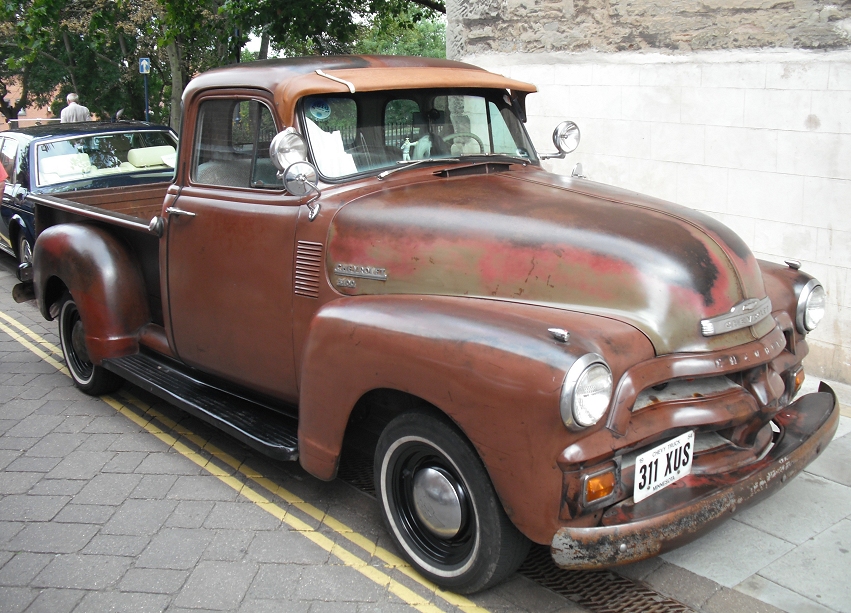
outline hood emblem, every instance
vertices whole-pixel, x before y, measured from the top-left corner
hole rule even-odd
[[[771,313],[772,306],[769,297],[761,299],[748,299],[737,304],[727,313],[711,318],[700,321],[702,336],[708,337],[745,328],[756,324]]]

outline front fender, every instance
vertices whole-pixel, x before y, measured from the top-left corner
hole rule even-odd
[[[794,322],[796,316],[798,295],[802,289],[813,277],[803,271],[760,259],[759,263],[766,291],[772,302],[773,312],[785,311]]]
[[[608,357],[616,380],[630,364],[653,356],[650,340],[629,325],[606,318],[541,307],[490,300],[444,297],[398,296],[371,296],[340,299],[326,305],[316,314],[309,331],[302,370],[299,427],[300,461],[305,469],[320,478],[333,479],[350,412],[360,397],[374,389],[395,389],[421,398],[445,413],[461,428],[481,457],[506,510],[519,529],[536,542],[549,542],[558,526],[563,476],[556,462],[560,452],[579,437],[603,427],[605,419],[583,433],[569,432],[560,419],[559,398],[565,374],[578,357],[592,351]],[[557,342],[547,330],[557,326],[573,332],[569,343]]]
[[[137,331],[150,320],[150,316],[144,281],[138,262],[128,246],[104,229],[90,224],[67,223],[53,226],[40,233],[34,247],[34,287],[39,310],[46,319],[52,319],[50,311],[52,304],[61,297],[56,290],[64,285],[77,303],[86,334],[86,342],[89,356],[96,365],[104,359],[138,352]]]

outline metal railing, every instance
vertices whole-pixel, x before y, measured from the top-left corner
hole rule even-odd
[[[394,123],[384,126],[384,135],[385,145],[389,147],[401,147],[406,138],[412,138],[413,126],[409,123]],[[357,137],[357,126],[347,126],[339,129],[344,144],[348,146],[354,143]]]

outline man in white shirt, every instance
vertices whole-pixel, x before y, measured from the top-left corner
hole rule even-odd
[[[60,123],[69,123],[90,121],[90,113],[88,108],[77,103],[79,98],[76,93],[69,93],[66,98],[68,105],[61,111],[60,118]]]

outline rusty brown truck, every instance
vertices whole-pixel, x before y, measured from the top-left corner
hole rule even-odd
[[[556,563],[565,568],[588,569],[634,562],[681,545],[778,489],[824,450],[838,424],[838,402],[829,387],[799,398],[808,335],[825,312],[825,289],[794,262],[782,265],[757,260],[744,242],[724,225],[691,209],[584,179],[546,173],[525,129],[525,99],[536,87],[461,63],[417,58],[331,57],[264,61],[213,70],[193,79],[183,95],[184,117],[173,183],[37,199],[34,265],[22,268],[45,318],[58,320],[62,349],[76,386],[91,394],[105,393],[128,380],[275,458],[297,461],[318,479],[335,479],[344,445],[354,442],[374,453],[374,481],[381,513],[398,550],[427,578],[449,589],[468,593],[489,587],[515,571],[532,542],[549,545]],[[578,128],[565,121],[554,132],[555,155],[564,156],[578,144]]]

